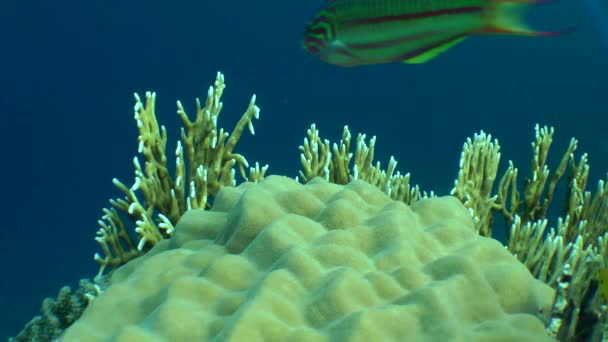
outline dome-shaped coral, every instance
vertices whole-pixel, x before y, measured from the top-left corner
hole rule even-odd
[[[190,210],[181,218],[172,237],[156,244],[152,250],[115,271],[109,287],[87,309],[83,315],[62,337],[63,341],[334,341],[549,341],[539,316],[550,311],[553,291],[550,287],[533,278],[527,269],[496,240],[479,236],[466,208],[454,197],[422,199],[411,206],[392,200],[376,187],[361,181],[342,186],[316,178],[304,185],[286,177],[272,176],[257,184],[245,183],[235,188],[226,186],[219,193],[211,210]]]

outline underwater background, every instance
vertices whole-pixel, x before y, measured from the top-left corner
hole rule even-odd
[[[588,151],[591,168],[589,190],[608,172],[608,54],[600,32],[581,1],[568,0],[533,7],[527,21],[540,30],[557,30],[576,26],[576,32],[557,37],[537,38],[497,36],[473,37],[430,62],[419,65],[392,64],[345,68],[329,65],[307,54],[301,47],[301,37],[305,24],[323,6],[323,0],[303,1],[105,1],[57,2],[24,0],[0,5],[0,96],[3,196],[0,259],[4,268],[0,282],[0,340],[16,334],[38,311],[43,298],[56,295],[61,285],[76,285],[80,278],[93,277],[99,269],[92,256],[100,250],[94,239],[98,220],[109,199],[122,195],[111,183],[113,176],[130,185],[133,180],[132,161],[137,151],[137,130],[133,117],[133,93],[157,92],[157,120],[168,127],[168,150],[172,153],[179,134],[180,123],[174,102],[180,99],[190,115],[194,114],[196,96],[203,100],[218,71],[224,72],[227,86],[223,98],[224,106],[219,125],[231,131],[255,92],[262,115],[255,123],[256,136],[245,133],[236,149],[252,163],[270,164],[269,173],[296,176],[300,166],[298,149],[311,123],[316,123],[322,135],[336,142],[347,124],[354,136],[360,132],[377,136],[376,158],[385,167],[391,154],[398,160],[398,171],[412,173],[412,182],[441,195],[448,194],[456,177],[461,148],[466,138],[483,129],[499,139],[502,148],[501,175],[512,159],[520,169],[520,181],[527,175],[535,123],[556,127],[549,165],[555,167],[572,136],[579,139],[578,155]]]

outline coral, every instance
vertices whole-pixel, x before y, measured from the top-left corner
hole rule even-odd
[[[478,235],[467,209],[454,196],[421,199],[411,206],[395,201],[376,187],[361,180],[338,186],[316,177],[303,185],[288,177],[270,176],[258,184],[248,183],[221,189],[211,210],[190,210],[180,219],[171,238],[156,244],[149,252],[118,269],[112,275],[109,287],[90,306],[84,314],[62,337],[62,341],[193,341],[216,340],[239,341],[389,341],[552,341],[544,332],[543,315],[551,309],[553,290],[530,275],[526,268],[497,241]]]
[[[476,229],[483,236],[491,236],[496,214],[505,219],[508,249],[526,265],[534,276],[558,290],[551,317],[547,322],[548,333],[562,340],[573,337],[592,336],[597,340],[602,333],[603,326],[607,326],[606,301],[597,291],[597,271],[608,268],[608,195],[604,180],[599,180],[595,194],[586,190],[588,172],[587,155],[583,154],[577,163],[574,153],[578,142],[573,138],[552,174],[547,164],[554,129],[536,125],[532,152],[531,174],[524,182],[523,190],[519,191],[518,170],[511,161],[503,176],[498,178],[501,155],[499,141],[482,131],[463,145],[457,178],[451,193],[467,207],[474,220]],[[299,175],[304,181],[319,176],[336,183],[343,184],[356,179],[362,179],[376,186],[394,199],[411,204],[429,195],[410,185],[410,174],[403,176],[396,170],[396,161],[391,157],[386,171],[382,170],[379,163],[373,164],[375,136],[366,144],[364,135],[358,135],[354,161],[349,148],[351,135],[346,126],[340,144],[333,144],[320,138],[316,126],[312,125],[304,142],[301,158],[303,169]],[[557,228],[547,230],[547,214],[559,182],[567,173],[566,202],[563,215],[556,220]]]
[[[463,204],[469,216],[472,231],[484,237],[491,238],[496,215],[503,216],[506,226],[508,251],[523,263],[535,278],[556,290],[552,306],[541,315],[548,335],[559,339],[600,340],[608,323],[605,298],[598,291],[598,273],[608,270],[608,191],[603,180],[598,183],[595,193],[586,190],[589,167],[586,154],[575,158],[577,142],[574,138],[552,172],[547,163],[554,129],[537,126],[532,149],[531,174],[520,185],[518,168],[510,161],[504,173],[499,177],[501,153],[498,141],[482,130],[463,144],[458,173],[451,194]],[[130,187],[115,179],[114,184],[123,192],[124,198],[110,201],[112,207],[104,210],[97,239],[105,255],[96,254],[95,258],[101,265],[98,277],[109,269],[113,280],[131,271],[137,280],[136,269],[158,255],[172,251],[175,258],[187,257],[175,251],[192,239],[187,255],[202,245],[210,247],[209,254],[220,249],[238,258],[257,239],[266,236],[263,232],[247,229],[242,222],[252,218],[247,210],[244,219],[235,212],[247,209],[233,200],[246,196],[245,190],[264,179],[268,166],[250,168],[247,159],[233,151],[246,125],[253,135],[252,119],[259,117],[254,95],[247,109],[230,135],[218,127],[217,120],[222,108],[221,98],[224,88],[223,74],[218,73],[214,86],[210,87],[204,107],[197,101],[196,118],[191,122],[180,102],[177,106],[184,128],[175,151],[175,172],[171,175],[167,161],[167,133],[157,122],[155,114],[155,93],[146,93],[145,105],[136,94],[135,117],[139,131],[138,150],[145,161],[143,168],[138,158],[134,158],[135,178]],[[300,147],[302,168],[296,180],[309,185],[319,186],[319,179],[339,185],[367,183],[380,191],[397,206],[408,205],[413,208],[437,200],[434,193],[423,191],[411,183],[411,175],[397,171],[397,161],[391,156],[385,170],[374,158],[376,138],[358,134],[353,145],[350,130],[345,125],[341,140],[336,144],[322,138],[313,123]],[[303,214],[310,196],[302,199],[292,193],[276,190],[292,202],[280,202],[279,209],[266,208],[268,213],[283,212],[291,213],[278,224],[292,227],[291,220]],[[207,227],[204,236],[185,228],[180,232],[176,225],[179,219],[183,227],[193,215],[202,215],[211,221],[227,212],[235,213],[224,227]],[[563,215],[555,220],[555,228],[549,228],[547,213],[559,184],[565,179],[566,199]],[[321,224],[326,228],[354,219],[348,214],[339,215],[338,209],[344,202],[336,201],[333,221]],[[148,290],[167,275],[137,285]],[[244,183],[236,189],[236,167]],[[124,331],[128,340],[128,333],[139,334],[141,330],[130,328]],[[225,329],[218,322],[210,331]],[[134,227],[136,239],[132,238],[129,220]],[[219,201],[222,195],[233,199]],[[269,234],[280,242],[281,236]],[[296,233],[286,234],[286,240]],[[160,261],[158,267],[166,267]]]
[[[605,181],[599,180],[595,194],[586,190],[589,168],[586,154],[582,155],[577,163],[574,153],[577,147],[577,139],[572,139],[552,175],[547,163],[550,147],[553,140],[553,129],[536,125],[535,130],[535,140],[532,144],[532,162],[531,175],[525,179],[523,191],[518,190],[518,170],[511,162],[498,184],[496,193],[492,195],[493,184],[497,176],[497,167],[500,157],[498,141],[491,141],[491,137],[482,132],[464,146],[461,161],[461,169],[452,194],[458,197],[471,211],[478,223],[480,234],[490,236],[494,214],[502,214],[506,223],[509,250],[525,264],[536,278],[558,289],[551,318],[548,322],[548,332],[562,340],[575,337],[585,339],[581,335],[592,336],[596,341],[601,334],[602,326],[606,325],[605,299],[597,293],[597,271],[608,266],[607,250],[608,232],[608,193],[605,189]],[[559,182],[568,173],[566,200],[563,215],[556,220],[557,228],[546,230],[548,222],[546,215]]]
[[[299,171],[299,179],[305,183],[315,177],[321,177],[333,183],[344,184],[354,180],[362,180],[377,187],[386,193],[393,199],[409,204],[414,203],[424,197],[430,196],[426,192],[421,192],[418,186],[410,186],[410,173],[402,175],[397,169],[397,162],[392,156],[389,161],[387,170],[383,170],[379,162],[374,163],[374,154],[376,138],[374,135],[367,144],[365,134],[358,134],[354,152],[351,149],[351,134],[347,126],[344,127],[341,142],[332,144],[330,150],[330,141],[321,138],[315,124],[311,124],[303,144],[300,148],[301,154],[300,158],[303,170]]]
[[[558,165],[551,172],[547,163],[554,132],[553,128],[536,126],[532,150],[531,175],[525,179],[521,192],[518,181],[518,170],[511,161],[501,178],[497,177],[501,155],[499,141],[482,131],[466,141],[461,152],[458,174],[451,194],[459,199],[468,209],[474,220],[476,229],[482,236],[491,236],[496,215],[501,215],[506,223],[507,246],[529,269],[534,276],[558,290],[552,316],[547,323],[549,333],[561,339],[584,335],[599,337],[603,326],[607,326],[606,301],[597,291],[597,272],[608,267],[608,194],[604,180],[599,180],[595,193],[586,190],[589,167],[587,154],[582,154],[577,161],[574,154],[578,143],[576,139],[571,140]],[[305,181],[316,175],[340,184],[359,178],[376,186],[396,200],[411,204],[434,193],[421,192],[417,186],[411,188],[409,173],[402,176],[396,169],[396,161],[391,157],[386,171],[381,168],[379,163],[373,164],[375,136],[366,144],[364,135],[358,135],[354,161],[352,161],[353,153],[349,151],[351,135],[346,126],[340,144],[333,144],[320,138],[316,126],[312,125],[301,149],[303,169],[299,177]],[[566,203],[562,216],[556,219],[556,228],[547,229],[547,213],[559,183],[566,176]],[[580,332],[586,329],[592,332]]]
[[[134,157],[135,178],[133,186],[128,187],[115,178],[112,182],[124,193],[124,198],[110,201],[112,208],[104,210],[104,215],[99,222],[100,228],[96,239],[103,249],[104,256],[96,254],[95,259],[101,266],[99,273],[101,275],[107,267],[114,268],[140,255],[161,240],[170,236],[173,230],[173,226],[186,210],[197,208],[210,208],[210,202],[224,185],[236,185],[235,176],[235,165],[239,170],[241,175],[245,181],[259,181],[263,178],[268,166],[260,167],[258,163],[246,172],[249,165],[245,157],[233,151],[246,126],[254,134],[252,120],[259,117],[259,109],[255,104],[255,94],[251,99],[248,107],[230,135],[216,124],[223,107],[221,99],[225,86],[223,74],[218,72],[214,86],[209,87],[205,107],[196,99],[196,116],[194,121],[190,121],[181,103],[177,102],[177,112],[184,126],[181,131],[181,142],[178,142],[175,152],[175,175],[170,175],[166,150],[167,136],[165,127],[158,124],[155,112],[156,93],[147,92],[145,105],[135,93],[134,116],[139,130],[138,153],[142,155],[145,161],[143,169],[138,159]],[[138,239],[137,243],[131,238],[119,213],[126,215],[135,226]],[[142,200],[138,197],[137,192],[141,193]]]
[[[84,309],[88,306],[89,302],[95,299],[101,292],[100,286],[92,283],[87,279],[82,279],[79,283],[79,287],[73,294],[70,286],[65,286],[60,289],[56,299],[52,298],[46,298],[42,303],[41,310],[41,315],[33,318],[22,330],[17,336],[9,339],[9,342],[43,342],[50,341],[58,337],[81,316]]]
[[[461,200],[466,207],[470,209],[475,222],[476,229],[482,236],[491,236],[494,219],[492,213],[497,207],[496,202],[498,198],[492,195],[493,187],[497,172],[500,159],[500,147],[497,140],[492,141],[491,135],[486,135],[483,131],[474,135],[473,139],[470,138],[464,143],[460,159],[460,166],[457,178],[454,182],[454,187],[450,194]]]

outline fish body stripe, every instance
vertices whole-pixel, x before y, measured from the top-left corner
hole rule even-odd
[[[347,20],[363,18],[385,17],[396,16],[441,10],[446,10],[467,7],[486,7],[489,0],[338,0],[327,4],[326,10],[333,12],[338,20]]]
[[[342,24],[357,25],[368,25],[379,24],[389,22],[403,22],[414,19],[418,19],[448,15],[471,13],[480,13],[483,7],[475,6],[470,6],[468,7],[463,7],[443,9],[431,10],[423,12],[410,13],[397,15],[381,16],[369,18],[365,18],[353,19]]]

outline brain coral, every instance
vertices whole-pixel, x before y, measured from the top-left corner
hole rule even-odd
[[[497,241],[476,235],[470,215],[455,197],[423,199],[411,207],[391,199],[375,187],[358,180],[342,187],[316,178],[304,186],[286,177],[272,176],[257,184],[248,183],[221,189],[211,210],[191,210],[181,218],[171,239],[162,241],[146,254],[115,271],[109,287],[87,309],[83,315],[62,337],[63,341],[392,341],[548,341],[540,316],[550,310],[553,290],[537,280]]]

